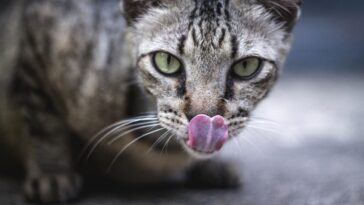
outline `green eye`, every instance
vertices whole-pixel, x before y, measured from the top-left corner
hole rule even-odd
[[[251,57],[242,60],[238,62],[233,66],[232,70],[235,75],[243,79],[245,79],[247,80],[253,77],[254,77],[254,75],[260,71],[261,64],[261,60],[259,58]]]
[[[181,62],[178,59],[172,55],[165,52],[156,52],[154,56],[154,63],[156,68],[161,72],[168,75],[174,74],[181,70],[182,66]]]

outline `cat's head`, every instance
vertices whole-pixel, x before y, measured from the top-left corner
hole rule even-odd
[[[121,4],[122,10],[129,24],[128,33],[132,57],[135,63],[140,81],[145,90],[156,100],[160,125],[172,131],[188,152],[198,157],[206,157],[219,150],[224,143],[229,139],[236,136],[246,125],[250,113],[271,89],[284,62],[291,45],[291,30],[300,13],[299,0],[174,0],[124,0]]]

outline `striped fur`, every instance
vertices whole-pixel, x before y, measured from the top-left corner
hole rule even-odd
[[[269,92],[277,78],[291,45],[291,35],[287,26],[297,19],[299,4],[295,1],[279,1],[275,2],[267,1],[219,0],[213,1],[203,0],[158,1],[158,6],[149,8],[135,18],[128,33],[130,47],[134,47],[132,55],[137,59],[138,72],[144,74],[139,76],[139,80],[145,89],[153,96],[158,96],[157,103],[161,125],[170,129],[178,129],[178,136],[181,141],[185,140],[188,120],[192,116],[203,113],[211,116],[220,115],[227,117],[235,116],[240,110],[244,110],[246,114],[241,121],[241,125],[229,128],[230,133],[239,133],[247,120],[250,113],[256,106]],[[178,57],[184,65],[184,72],[179,76],[172,78],[168,78],[157,72],[151,62],[152,53],[159,50],[164,50]],[[247,81],[238,81],[231,76],[229,71],[235,62],[248,56],[255,56],[264,59],[262,71],[254,79]],[[279,16],[278,11],[287,9],[286,13],[292,12],[291,18]],[[182,124],[170,123],[175,118],[179,120],[179,116],[186,116]],[[165,117],[164,111],[169,109],[176,110],[177,114],[170,113]],[[152,79],[159,84],[147,82]]]
[[[76,158],[84,144],[89,162],[85,166],[91,166],[94,171],[104,173],[108,169],[108,176],[125,183],[151,182],[165,180],[179,172],[185,171],[195,164],[199,154],[184,150],[188,121],[197,114],[222,115],[229,121],[230,138],[235,137],[245,126],[251,112],[269,92],[277,78],[290,47],[291,28],[299,13],[298,1],[242,0],[181,0],[177,1],[161,0],[125,0],[119,4],[118,0],[80,0],[74,1],[56,0],[21,1],[21,15],[18,28],[19,50],[15,57],[11,88],[11,99],[17,110],[21,111],[29,142],[26,150],[27,180],[25,184],[25,193],[30,200],[46,202],[66,201],[75,198],[81,186],[81,176],[77,173]],[[217,186],[237,185],[237,179],[227,164],[211,162],[190,169],[191,178],[198,180],[196,173],[205,174],[200,183],[215,181]],[[181,60],[184,70],[177,76],[167,77],[156,71],[151,60],[153,52],[162,50],[171,53]],[[255,78],[245,81],[239,81],[231,76],[231,66],[239,60],[252,55],[264,59],[262,70]],[[110,127],[93,139],[92,137],[105,126],[147,111],[154,111],[158,114],[122,122]],[[216,174],[208,173],[209,166],[222,170],[224,180],[218,180]],[[130,122],[127,129],[122,132],[125,122]],[[119,7],[126,19],[119,15]],[[160,154],[167,150],[169,155]],[[137,128],[143,125],[146,129]]]

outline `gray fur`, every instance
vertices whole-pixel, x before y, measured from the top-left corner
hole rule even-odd
[[[23,117],[29,142],[26,150],[27,178],[24,191],[29,199],[43,202],[66,201],[76,197],[81,184],[81,177],[76,173],[72,142],[77,139],[86,146],[87,155],[94,170],[104,172],[109,167],[109,176],[124,183],[143,183],[165,180],[179,172],[183,172],[196,163],[196,158],[209,157],[189,150],[185,145],[189,119],[197,114],[222,115],[229,121],[230,138],[237,136],[249,119],[249,114],[269,92],[277,78],[290,47],[291,41],[290,28],[299,13],[297,1],[243,0],[182,0],[178,1],[156,0],[152,1],[140,0],[123,1],[118,8],[118,0],[80,0],[76,1],[54,0],[33,0],[22,2],[21,11],[20,24],[17,35],[22,39],[12,44],[20,45],[13,70],[11,98]],[[153,129],[148,134],[145,130],[112,136],[111,128],[92,138],[103,127],[148,110],[157,111],[157,116],[150,115],[151,121],[134,121]],[[182,61],[184,69],[183,74],[173,77],[167,77],[156,71],[151,62],[152,53],[160,50],[170,52]],[[253,55],[265,60],[260,74],[251,80],[241,81],[232,78],[229,71],[236,61]],[[213,179],[220,176],[206,174],[220,186],[235,186],[237,181]],[[208,166],[220,167],[225,179],[236,179],[226,166],[213,165]],[[126,18],[126,23],[119,13],[119,7]],[[169,149],[168,155],[159,154],[165,149]],[[208,168],[202,168],[198,173],[204,174]],[[139,86],[131,86],[136,80]],[[158,144],[168,144],[167,148]],[[286,12],[282,17],[281,9]],[[160,143],[151,144],[160,139]],[[75,152],[80,154],[80,147]],[[192,178],[199,178],[195,173]]]

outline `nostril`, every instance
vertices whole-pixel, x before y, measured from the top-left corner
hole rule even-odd
[[[189,121],[190,121],[197,115],[190,114],[186,114],[186,116],[188,120]]]

